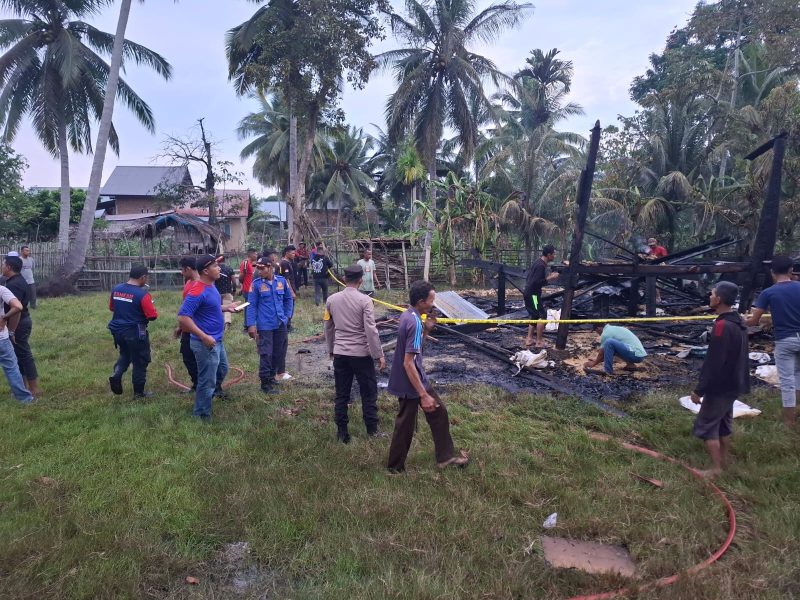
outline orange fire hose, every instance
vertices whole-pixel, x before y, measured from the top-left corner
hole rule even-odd
[[[717,561],[729,548],[734,538],[736,530],[736,516],[733,506],[723,492],[710,481],[702,477],[697,470],[678,460],[649,449],[622,441],[603,434],[594,433],[588,435],[593,439],[603,441],[614,440],[620,443],[626,449],[681,466],[703,482],[721,501],[725,509],[729,523],[729,529],[726,539],[718,549],[704,561],[689,568],[682,572],[656,580],[634,588],[622,588],[618,590],[596,594],[574,596],[568,600],[603,600],[663,587],[671,585],[678,581],[681,577],[699,572]]]

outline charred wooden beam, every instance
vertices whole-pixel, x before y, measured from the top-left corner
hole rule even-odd
[[[649,275],[666,276],[689,276],[710,273],[738,273],[745,272],[751,267],[751,263],[729,263],[688,265],[608,264],[580,265],[573,270],[578,274],[645,276]]]
[[[773,257],[777,236],[777,231],[780,207],[782,173],[786,142],[789,134],[784,131],[777,137],[763,145],[747,157],[753,159],[772,148],[773,152],[772,168],[762,209],[758,228],[751,256],[752,260],[749,276],[744,284],[739,307],[740,312],[746,312],[752,303],[753,293],[759,283],[760,276],[765,273],[763,263]]]
[[[588,153],[586,166],[582,172],[577,194],[576,221],[569,261],[568,275],[561,312],[562,319],[570,319],[575,286],[577,282],[577,274],[576,269],[580,264],[585,227],[595,170],[601,131],[599,119],[592,130]],[[555,347],[561,350],[565,349],[569,330],[569,323],[560,323]]]

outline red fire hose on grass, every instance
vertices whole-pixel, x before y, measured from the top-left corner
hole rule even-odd
[[[718,549],[704,561],[676,574],[662,578],[635,588],[623,588],[618,590],[596,594],[574,596],[568,600],[603,600],[663,587],[671,585],[678,581],[682,576],[694,574],[706,568],[718,560],[729,548],[734,538],[736,530],[736,516],[733,506],[723,492],[710,481],[700,475],[697,470],[680,461],[655,451],[619,440],[603,434],[593,432],[588,435],[593,439],[603,441],[615,440],[625,448],[632,451],[680,466],[702,481],[719,498],[725,509],[729,523],[729,529],[726,539]]]
[[[180,382],[175,379],[173,370],[170,364],[166,363],[165,365],[168,381],[172,384],[185,391],[191,390],[191,387]],[[237,372],[237,376],[232,379],[227,379],[223,382],[222,387],[227,389],[243,380],[245,376],[245,372],[241,369],[237,367],[231,367],[231,370]]]

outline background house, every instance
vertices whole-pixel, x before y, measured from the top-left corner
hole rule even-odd
[[[97,216],[109,222],[109,232],[129,230],[132,222],[166,215],[187,216],[185,226],[190,230],[197,229],[192,226],[193,220],[208,222],[209,209],[195,188],[188,168],[183,166],[120,166],[115,168],[102,190]],[[213,237],[224,241],[225,251],[242,251],[245,245],[247,234],[247,220],[250,209],[250,190],[216,190],[217,227],[222,235]],[[206,227],[206,236],[197,231],[197,240],[181,240],[182,244],[189,244],[193,247],[205,243],[202,239],[208,239]],[[180,201],[183,194],[191,196],[191,200]]]

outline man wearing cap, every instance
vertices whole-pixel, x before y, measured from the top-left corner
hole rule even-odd
[[[114,340],[115,347],[119,349],[119,357],[109,378],[109,383],[112,393],[119,395],[123,393],[122,377],[132,363],[132,379],[134,398],[145,398],[153,395],[145,391],[147,368],[151,358],[149,335],[147,327],[149,322],[155,320],[158,316],[147,287],[148,269],[143,265],[133,265],[129,273],[129,278],[127,282],[116,286],[112,291],[109,301],[109,308],[114,314],[108,325]]]
[[[551,245],[545,245],[542,249],[542,255],[532,266],[527,275],[524,291],[524,300],[526,309],[531,319],[542,320],[547,318],[547,312],[541,300],[542,290],[544,285],[558,278],[559,274],[555,272],[548,273],[549,264],[555,260],[555,248]],[[535,345],[539,348],[547,347],[544,340],[545,322],[529,325],[525,344],[526,348]],[[533,337],[535,331],[536,336],[535,343]]]
[[[251,338],[256,341],[259,357],[259,375],[261,383],[261,390],[265,393],[275,393],[275,374],[284,372],[288,342],[287,324],[293,313],[294,301],[288,284],[284,276],[274,274],[274,265],[269,258],[261,256],[257,260],[255,266],[257,275],[253,282],[248,299],[249,305],[246,309],[245,325]]]
[[[24,384],[19,368],[13,345],[10,339],[10,333],[8,325],[22,310],[22,304],[7,287],[0,285],[0,300],[9,307],[7,311],[0,315],[0,366],[3,370],[12,393],[17,400],[24,404],[31,404],[36,400]]]
[[[655,259],[663,258],[669,255],[666,248],[658,244],[658,241],[654,238],[649,238],[647,242],[649,248],[648,252],[648,256]]]
[[[364,273],[361,265],[350,265],[344,271],[346,286],[343,291],[333,294],[327,299],[324,317],[324,330],[329,354],[333,362],[336,394],[334,415],[337,428],[337,440],[349,444],[350,438],[348,427],[348,405],[351,399],[351,390],[354,377],[358,382],[362,405],[362,413],[368,436],[380,438],[377,402],[377,379],[374,362],[378,360],[379,370],[385,369],[385,359],[374,317],[372,300],[359,291]]]
[[[238,303],[222,305],[220,295],[213,283],[220,277],[220,267],[214,256],[205,255],[197,258],[197,271],[200,278],[192,284],[178,313],[178,321],[183,331],[190,333],[190,346],[196,359],[198,370],[198,378],[193,415],[205,421],[210,420],[212,415],[212,398],[216,395],[222,397],[222,383],[228,371],[227,357],[223,342],[224,324],[223,312],[234,312]]]
[[[235,287],[236,287],[233,270],[225,263],[225,257],[223,253],[215,257],[220,266],[220,277],[213,283],[221,295],[221,304],[224,305],[232,303],[234,299]],[[224,312],[223,315],[226,330],[231,324],[233,315],[229,312]]]
[[[38,374],[36,364],[31,350],[29,341],[32,330],[32,321],[28,310],[31,296],[29,285],[21,274],[23,263],[21,258],[8,256],[4,261],[2,273],[6,279],[5,285],[22,304],[22,311],[9,322],[8,327],[11,335],[19,369],[25,385],[32,394],[38,397],[41,393],[38,383]],[[11,309],[10,305],[6,303],[3,308],[7,312]]]

